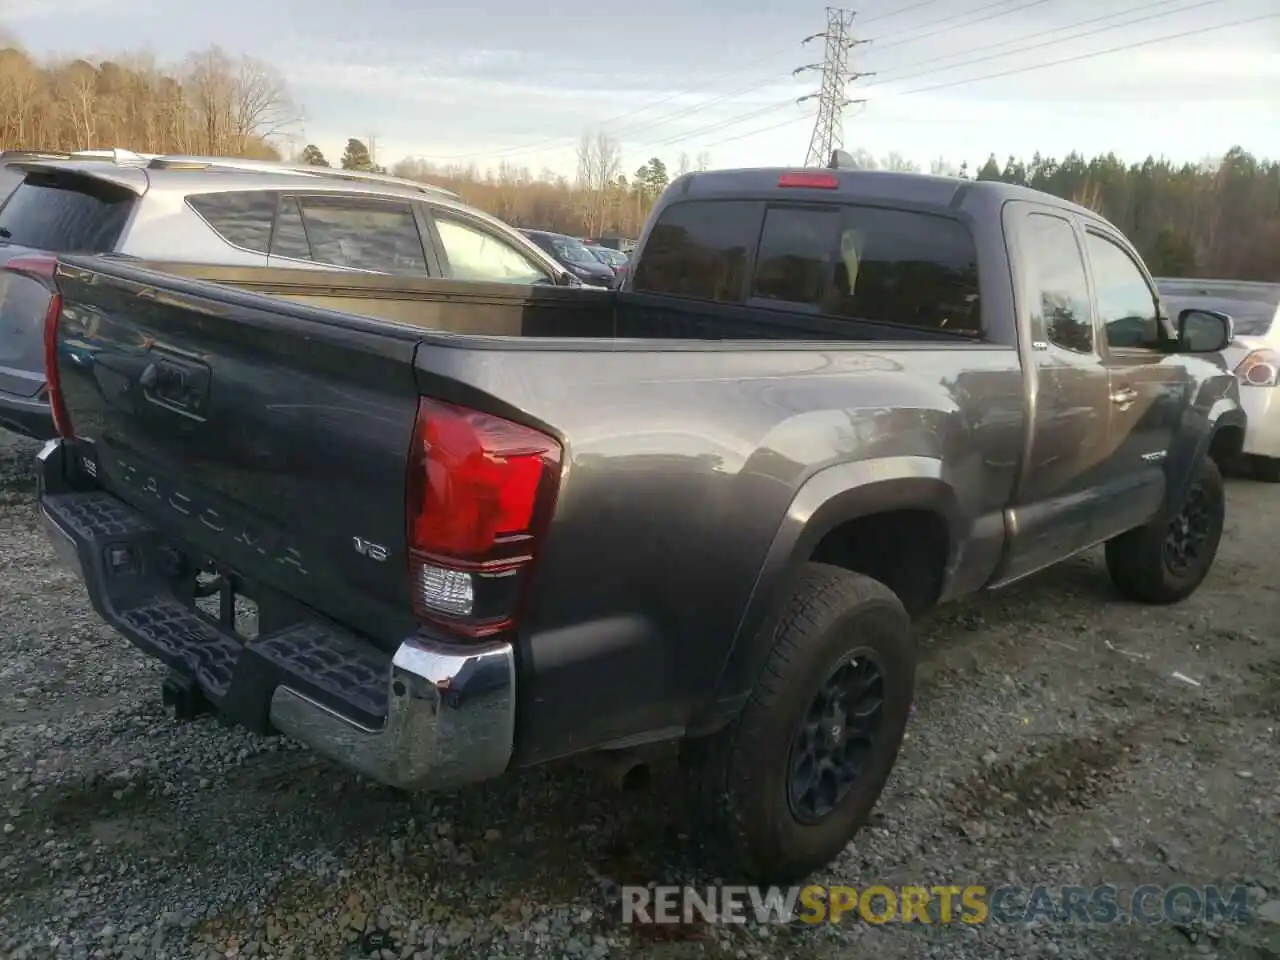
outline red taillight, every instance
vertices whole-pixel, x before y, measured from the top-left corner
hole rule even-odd
[[[44,336],[44,353],[47,390],[54,427],[60,437],[68,439],[73,437],[71,422],[66,409],[60,381],[58,362],[58,328],[62,307],[62,295],[55,292],[51,297],[46,310],[43,332]]]
[[[828,189],[837,189],[839,185],[839,178],[833,174],[820,172],[789,172],[781,175],[778,182],[778,187],[790,187]]]
[[[43,341],[46,378],[46,389],[54,426],[59,436],[69,439],[73,436],[70,419],[67,413],[61,389],[58,361],[58,326],[62,309],[62,297],[53,286],[57,262],[56,257],[46,255],[35,254],[14,257],[3,266],[6,271],[38,278],[52,289],[43,320]]]
[[[419,405],[406,492],[410,573],[416,615],[468,636],[487,636],[513,627],[522,588],[558,491],[561,445],[546,434],[501,418],[423,397]]]

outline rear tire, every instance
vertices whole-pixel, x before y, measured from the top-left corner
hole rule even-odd
[[[833,862],[871,813],[896,760],[912,704],[915,662],[909,617],[897,596],[879,581],[832,566],[809,563],[771,632],[771,651],[746,705],[727,727],[711,736],[685,741],[680,752],[688,803],[703,855],[723,873],[758,883],[792,884]],[[848,785],[840,792],[841,777]]]
[[[1211,568],[1219,546],[1225,519],[1225,491],[1222,477],[1216,463],[1206,458],[1201,464],[1186,497],[1176,512],[1166,511],[1145,526],[1129,531],[1107,542],[1105,550],[1107,567],[1114,585],[1128,599],[1147,604],[1171,604],[1185,599],[1197,589]]]

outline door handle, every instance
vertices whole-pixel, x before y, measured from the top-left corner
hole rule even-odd
[[[1111,393],[1110,398],[1112,402],[1121,405],[1126,405],[1135,401],[1138,397],[1137,391],[1131,388],[1126,387]]]

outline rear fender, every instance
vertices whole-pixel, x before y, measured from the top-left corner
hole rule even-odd
[[[961,535],[961,511],[954,490],[942,476],[942,462],[928,457],[904,456],[834,465],[815,474],[798,490],[769,549],[739,624],[706,715],[690,726],[715,726],[733,714],[749,693],[769,653],[769,634],[764,628],[782,600],[794,587],[806,562],[825,535],[842,524],[867,516],[905,509],[929,510],[945,518],[950,536],[944,586],[956,564]]]

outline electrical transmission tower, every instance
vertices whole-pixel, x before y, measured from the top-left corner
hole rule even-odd
[[[827,31],[806,37],[803,44],[822,38],[825,42],[823,62],[802,66],[793,71],[793,76],[808,71],[821,71],[821,81],[819,91],[798,98],[798,104],[815,98],[820,102],[804,166],[826,166],[835,151],[843,148],[843,111],[848,105],[865,102],[847,99],[845,88],[847,83],[872,74],[851,72],[848,65],[850,49],[865,42],[854,39],[852,33],[855,12],[835,7],[827,7]]]

